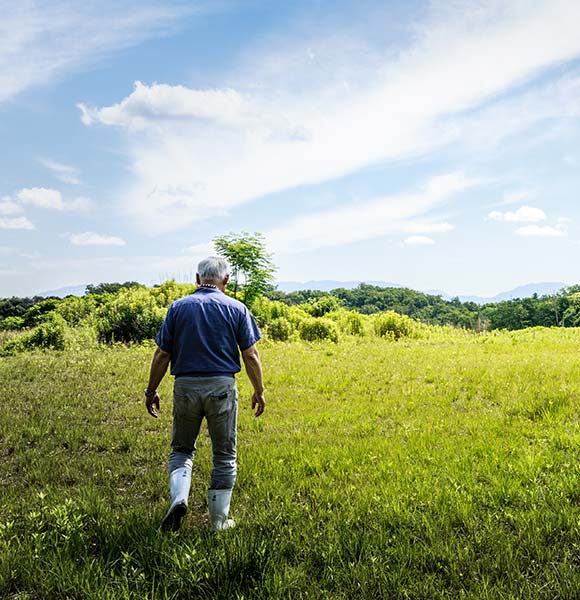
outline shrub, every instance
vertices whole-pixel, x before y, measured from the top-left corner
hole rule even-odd
[[[61,300],[57,298],[48,298],[35,304],[30,308],[26,312],[23,316],[24,320],[24,327],[30,327],[38,324],[43,321],[48,313],[52,313],[56,308]]]
[[[96,329],[99,340],[107,342],[140,342],[146,339],[154,338],[163,320],[166,310],[157,305],[155,299],[146,289],[132,289],[124,290],[98,309],[96,315]]]
[[[272,320],[268,327],[267,332],[268,336],[273,340],[278,341],[287,341],[292,333],[292,327],[290,323],[285,317],[279,317]]]
[[[168,308],[171,303],[176,300],[190,294],[195,291],[196,287],[191,284],[180,284],[171,279],[158,286],[145,291],[152,295],[158,307]]]
[[[16,330],[24,328],[25,321],[23,317],[15,316],[10,316],[0,321],[0,330]]]
[[[38,349],[45,349],[64,350],[66,337],[66,321],[58,314],[53,312],[44,316],[44,321],[31,332],[19,335],[9,340],[1,349],[1,355],[9,355],[24,351]]]
[[[344,328],[345,332],[351,335],[363,336],[365,334],[363,317],[359,314],[355,312],[349,312],[344,322]]]
[[[300,338],[307,341],[330,340],[337,343],[339,339],[339,335],[338,330],[334,322],[323,318],[312,318],[303,321],[300,326]]]
[[[387,311],[377,316],[374,322],[374,329],[376,334],[380,337],[391,337],[395,340],[405,337],[413,336],[416,332],[417,324],[409,317],[405,315],[401,315],[393,311]]]
[[[311,299],[305,308],[313,317],[321,317],[340,308],[343,302],[336,297],[329,295],[315,299]]]
[[[88,318],[95,310],[100,300],[93,295],[88,295],[83,297],[69,296],[63,299],[57,306],[55,310],[59,314],[64,318],[68,325],[72,326],[76,326],[82,321]]]

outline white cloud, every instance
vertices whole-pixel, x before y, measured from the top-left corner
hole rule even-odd
[[[107,125],[116,125],[138,130],[162,120],[185,120],[198,119],[202,121],[212,121],[223,125],[234,126],[251,116],[251,107],[239,93],[232,89],[220,90],[195,90],[180,85],[174,86],[163,84],[155,84],[148,86],[136,80],[134,92],[118,104],[100,109],[92,108],[82,103],[78,104],[81,114],[81,120],[86,126],[98,122]],[[253,117],[256,121],[260,115],[254,114]]]
[[[454,117],[462,111],[476,108],[536,75],[548,67],[580,55],[580,40],[576,25],[580,18],[580,2],[556,0],[550,2],[480,3],[475,11],[471,3],[457,5],[418,27],[413,43],[394,57],[390,50],[378,48],[365,55],[350,56],[351,46],[329,43],[325,53],[335,55],[342,68],[340,77],[331,69],[327,75],[316,69],[324,39],[308,54],[311,41],[299,48],[302,58],[290,70],[278,68],[288,50],[284,47],[279,61],[274,48],[251,59],[241,71],[254,77],[234,89],[198,90],[179,86],[138,84],[132,94],[114,105],[97,108],[82,107],[84,123],[126,125],[134,177],[119,194],[126,199],[125,212],[145,227],[162,232],[184,227],[197,220],[224,213],[242,203],[280,190],[328,181],[376,163],[415,156],[467,135],[472,130],[471,121]],[[543,106],[529,108],[533,118],[545,118]],[[561,91],[573,97],[579,87],[574,84]],[[503,120],[491,111],[488,118]],[[236,72],[227,81],[236,80]]]
[[[36,1],[25,0],[17,2],[4,2],[2,6],[2,18],[0,22],[0,103],[33,86],[47,83],[71,71],[93,64],[113,52],[136,45],[149,38],[165,34],[174,29],[180,17],[193,13],[196,9],[196,5],[184,6],[177,3],[148,0],[88,0],[84,2],[72,2],[68,0],[44,0]]]
[[[19,204],[15,202],[8,196],[3,196],[0,201],[0,215],[8,216],[20,213],[22,212],[22,208]]]
[[[47,188],[33,187],[35,188],[23,188],[16,193],[16,197],[19,203],[15,203],[10,197],[4,197],[0,203],[0,214],[8,214],[7,210],[22,211],[22,205],[33,206],[39,208],[73,211],[85,211],[90,210],[93,206],[93,202],[88,198],[83,196],[79,196],[68,199],[63,199],[61,192],[58,190]]]
[[[404,245],[432,245],[436,243],[432,238],[425,236],[414,235],[407,238],[403,242]]]
[[[72,185],[80,185],[82,182],[80,178],[80,171],[76,168],[72,166],[57,162],[47,158],[38,158],[38,162],[51,171],[55,177],[64,183]]]
[[[538,225],[529,225],[527,226],[521,227],[516,230],[516,234],[523,236],[546,237],[566,237],[568,233],[566,227],[562,225],[558,225],[554,227],[547,225],[540,226]]]
[[[16,196],[19,202],[23,204],[43,208],[62,210],[64,206],[61,193],[57,190],[45,188],[33,187],[35,188],[24,188],[17,192]]]
[[[490,212],[487,217],[489,220],[513,222],[536,223],[546,219],[546,215],[543,210],[535,207],[531,207],[526,205],[523,205],[515,211],[508,211],[504,212],[494,211]]]
[[[0,218],[0,229],[21,230],[30,230],[35,229],[34,225],[25,217],[18,217],[14,218]]]
[[[67,234],[68,239],[72,245],[77,245],[86,246],[90,245],[103,246],[123,246],[127,243],[120,237],[105,235],[93,232],[84,232],[82,233],[75,233]]]
[[[267,233],[268,246],[278,253],[292,253],[345,244],[374,238],[395,233],[416,233],[421,232],[440,233],[449,231],[454,227],[447,223],[414,223],[413,219],[435,208],[457,194],[475,186],[477,182],[468,178],[461,173],[452,173],[431,178],[416,194],[405,194],[376,199],[372,201],[302,216],[292,220],[284,226],[274,229]]]

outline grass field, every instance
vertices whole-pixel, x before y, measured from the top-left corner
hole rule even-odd
[[[211,467],[209,438],[203,434],[194,468],[190,510],[180,532],[166,535],[157,530],[168,503],[166,463],[170,437],[171,378],[162,382],[162,418],[153,421],[146,413],[142,400],[152,348],[139,347],[25,354],[0,360],[3,403],[0,424],[0,597],[21,599],[54,598],[321,598],[489,598],[580,598],[580,331],[536,329],[478,336],[461,335],[396,343],[376,339],[314,344],[267,344],[262,346],[268,405],[263,418],[253,419],[249,405],[250,388],[244,376],[240,376],[239,469],[232,510],[238,528],[218,535],[209,532],[204,501]]]

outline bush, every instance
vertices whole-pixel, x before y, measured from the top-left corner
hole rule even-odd
[[[163,320],[166,310],[156,304],[156,299],[145,289],[134,288],[122,291],[97,310],[96,317],[96,329],[99,340],[107,342],[139,342],[149,339],[154,338]]]
[[[342,301],[335,297],[330,295],[326,295],[317,299],[311,299],[309,303],[305,305],[305,309],[314,317],[321,317],[331,312],[339,309],[342,305]]]
[[[338,330],[334,322],[323,318],[312,318],[303,321],[300,326],[300,335],[301,339],[308,341],[330,340],[337,343],[339,339],[339,335]]]
[[[37,327],[29,333],[22,334],[9,340],[0,350],[2,355],[9,355],[29,350],[42,349],[65,350],[66,341],[66,321],[58,314],[53,312],[44,316],[44,321]]]
[[[344,322],[344,328],[345,332],[351,335],[363,336],[365,334],[363,317],[359,314],[355,312],[349,312],[349,313]]]
[[[286,341],[290,338],[293,329],[290,323],[287,319],[283,317],[279,317],[272,320],[268,327],[267,332],[268,336],[273,340],[278,341]]]
[[[403,337],[409,337],[417,333],[417,324],[409,317],[405,315],[401,315],[392,311],[388,311],[377,316],[374,322],[374,329],[376,334],[380,337],[390,337],[397,340]]]
[[[63,317],[69,326],[76,326],[82,321],[90,317],[95,311],[99,301],[94,295],[88,295],[83,297],[69,296],[63,299],[57,306],[55,311]]]
[[[25,327],[31,327],[40,323],[44,320],[47,314],[53,312],[61,300],[57,298],[48,298],[37,303],[27,310],[23,317]]]
[[[167,281],[160,285],[145,291],[152,295],[155,300],[155,304],[159,307],[168,308],[172,302],[194,292],[196,288],[193,284],[178,284],[173,279]]]
[[[24,328],[24,324],[25,322],[23,317],[15,316],[10,316],[0,321],[0,330],[18,330]]]

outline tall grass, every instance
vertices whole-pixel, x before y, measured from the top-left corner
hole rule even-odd
[[[0,378],[5,395],[0,430],[0,596],[16,598],[470,598],[578,598],[580,594],[580,420],[580,341],[577,330],[533,330],[509,334],[458,335],[394,342],[377,338],[346,338],[340,343],[267,343],[262,346],[268,402],[265,415],[257,420],[250,415],[248,382],[240,376],[239,473],[231,511],[239,526],[218,536],[209,532],[204,498],[211,468],[210,443],[203,433],[194,467],[190,510],[180,532],[164,536],[158,528],[168,502],[166,464],[171,426],[170,378],[162,382],[162,417],[156,421],[146,415],[142,397],[152,348],[138,347],[21,354],[0,361]]]

